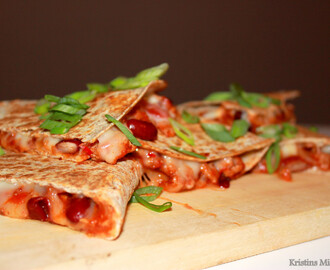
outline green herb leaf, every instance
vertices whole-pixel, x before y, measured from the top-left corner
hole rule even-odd
[[[115,89],[113,82],[110,82],[110,83],[112,90],[120,90],[133,89],[141,87],[145,87],[149,82],[150,81],[142,81],[134,77],[132,78],[127,78],[125,82],[121,84],[117,83],[119,82],[116,83],[117,87]]]
[[[107,84],[94,83],[91,83],[87,84],[87,89],[91,91],[95,91],[97,93],[103,93],[108,92],[109,88],[109,85]]]
[[[46,119],[55,120],[60,120],[67,121],[75,125],[76,124],[82,119],[82,115],[75,114],[73,115],[68,114],[60,112],[55,112],[46,117],[48,118]]]
[[[54,106],[49,110],[53,112],[56,111],[61,112],[73,115],[76,114],[84,115],[86,112],[87,111],[77,108],[76,108],[70,105],[62,104],[58,104]]]
[[[74,124],[69,123],[60,121],[56,121],[48,119],[47,118],[39,127],[50,131],[51,134],[63,134],[67,132]]]
[[[255,93],[246,93],[244,96],[247,101],[254,106],[262,108],[266,108],[270,105],[271,99],[261,94]]]
[[[181,115],[183,119],[186,123],[194,124],[199,122],[200,120],[198,116],[192,115],[186,111],[185,110],[181,113],[183,114]]]
[[[61,98],[53,95],[46,95],[45,94],[44,99],[50,102],[53,102],[58,103],[60,99]]]
[[[242,86],[236,83],[231,83],[229,89],[230,87],[230,92],[232,93],[233,97],[233,99],[237,101],[241,106],[251,108],[253,107],[251,105],[246,98],[246,94]]]
[[[260,107],[261,108],[265,108],[269,107],[270,104],[280,105],[282,101],[257,93],[249,93],[245,92],[242,86],[236,83],[232,83],[230,86],[230,91],[233,95],[233,99],[237,101],[240,105],[248,108],[252,108],[252,106]]]
[[[63,125],[52,128],[50,131],[51,134],[64,134],[68,132],[73,125],[69,125],[63,124]]]
[[[235,120],[232,125],[230,133],[232,137],[236,139],[237,138],[242,136],[246,134],[249,128],[249,123],[247,121],[243,120]]]
[[[281,100],[273,98],[270,98],[271,103],[275,105],[281,105]]]
[[[275,139],[276,142],[278,142],[282,140],[281,134],[275,135],[273,135],[265,133],[264,134],[260,134],[258,135],[264,138],[268,138]]]
[[[265,126],[258,127],[256,131],[260,134],[258,135],[265,138],[273,138],[278,142],[282,140],[282,135],[283,135],[288,138],[293,138],[297,134],[298,130],[295,126],[288,123],[283,123],[282,126],[278,124],[274,124]]]
[[[122,131],[124,135],[128,138],[131,143],[136,146],[141,146],[141,144],[136,138],[128,129],[126,126],[125,126],[119,121],[111,116],[107,114],[105,116],[108,121],[111,122],[116,125],[118,129]]]
[[[58,126],[62,126],[66,124],[63,122],[47,119],[40,125],[40,128],[50,130]]]
[[[175,119],[169,118],[169,121],[173,128],[177,136],[183,140],[190,145],[194,146],[194,138],[192,132],[186,127],[174,120]]]
[[[133,193],[133,194],[137,202],[138,202],[146,207],[151,210],[157,212],[162,212],[171,208],[172,207],[172,203],[170,202],[165,202],[165,203],[161,205],[157,205],[150,203],[142,197],[136,194],[136,192]]]
[[[68,95],[65,96],[68,97],[78,100],[76,101],[78,101],[83,104],[92,100],[96,97],[96,91],[84,90],[86,91],[80,91],[72,93]]]
[[[252,105],[246,100],[241,96],[240,96],[236,98],[237,101],[241,106],[249,108],[252,108]]]
[[[35,108],[34,111],[37,114],[43,115],[47,113],[49,111],[51,104],[50,102],[44,99],[40,99],[37,103]]]
[[[310,126],[312,127],[309,127],[309,130],[313,132],[317,132],[316,133],[320,130],[316,127],[314,126]]]
[[[233,99],[233,96],[231,92],[214,92],[207,96],[204,100],[209,101],[224,101]]]
[[[138,73],[135,77],[137,79],[143,81],[151,81],[161,77],[162,76],[166,73],[169,67],[170,66],[166,63],[163,63],[157,66],[146,69]]]
[[[288,138],[294,138],[298,131],[297,127],[294,126],[288,123],[284,123],[282,124],[283,132],[284,136]]]
[[[271,125],[261,126],[257,128],[257,132],[260,133],[274,134],[278,134],[281,133],[281,126],[277,124],[273,124]]]
[[[127,78],[121,76],[116,78],[110,82],[111,89],[114,90],[119,90],[132,89],[147,86],[151,81],[159,79],[161,76],[165,74],[169,67],[168,63],[163,63],[163,64],[153,67],[144,70],[140,72],[134,77]]]
[[[156,212],[162,212],[172,207],[172,203],[171,202],[167,202],[161,205],[159,205],[151,204],[150,201],[152,201],[159,197],[163,189],[162,187],[150,186],[146,186],[148,187],[143,187],[138,189],[134,191],[133,195],[130,201],[132,203],[139,203],[143,205],[149,209]],[[145,195],[147,196],[142,196]]]
[[[235,99],[235,97],[243,96],[242,95],[242,94],[244,91],[243,87],[240,84],[236,83],[231,83],[229,87],[230,91]]]
[[[162,187],[152,186],[148,186],[140,188],[136,190],[135,189],[135,194],[136,194],[143,197],[143,199],[149,202],[154,200],[159,197],[159,196],[162,192],[163,188]],[[134,193],[130,200],[131,203],[135,203],[139,202],[136,200]],[[142,196],[144,195],[146,195],[146,196]],[[151,195],[152,194],[154,195]]]
[[[265,138],[273,138],[279,141],[281,140],[282,128],[280,125],[274,124],[272,125],[262,126],[257,128],[257,133],[261,133],[258,135],[261,136]]]
[[[271,145],[266,154],[266,166],[269,174],[273,174],[277,169],[279,165],[280,159],[280,147],[278,142],[276,142]]]
[[[4,152],[3,148],[0,147],[0,156],[4,155],[5,154],[5,150]]]
[[[77,100],[73,98],[67,96],[62,98],[52,95],[45,95],[45,100],[47,100],[49,102],[53,102],[58,104],[62,104],[69,105],[76,108],[81,109],[86,109],[90,107],[86,105],[81,103]]]
[[[62,104],[69,105],[76,108],[81,109],[88,109],[89,107],[88,105],[80,103],[79,101],[70,97],[62,97],[58,102],[58,104]]]
[[[121,77],[118,77],[114,79],[110,82],[110,87],[115,90],[119,89],[119,88],[127,82],[128,78],[120,76]]]
[[[170,148],[178,152],[188,155],[202,159],[206,159],[206,157],[202,155],[189,151],[186,150],[180,147],[174,146],[170,146]]]
[[[231,142],[235,140],[235,139],[225,127],[224,125],[220,124],[202,123],[201,125],[205,132],[214,140],[222,142]]]
[[[49,104],[47,111],[51,113],[47,115],[44,114],[40,119],[46,119],[39,127],[43,129],[49,130],[51,134],[64,134],[68,132],[70,128],[71,128],[80,122],[82,118],[82,116],[86,114],[86,109],[90,107],[81,103],[77,100],[71,97],[66,96],[61,98],[53,95],[45,95],[45,99]],[[51,103],[56,104],[51,108]]]

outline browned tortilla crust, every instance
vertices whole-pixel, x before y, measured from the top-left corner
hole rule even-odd
[[[191,146],[178,137],[177,136],[171,137],[167,137],[160,133],[159,132],[157,140],[153,141],[146,141],[140,140],[143,148],[153,150],[165,155],[166,155],[180,159],[203,162],[214,161],[225,157],[236,156],[246,152],[263,148],[269,146],[273,141],[273,139],[266,139],[255,135],[251,133],[248,133],[232,142],[227,143],[216,141],[208,136],[199,124],[182,124],[184,125],[191,131],[194,137],[195,145]],[[176,146],[195,153],[206,156],[205,160],[177,152],[169,148],[169,146]]]
[[[147,93],[157,91],[166,87],[167,82],[160,80],[150,82],[146,87],[131,90],[117,91],[111,91],[101,95],[91,102],[87,103],[90,107],[80,123],[69,130],[66,134],[60,135],[51,135],[48,131],[40,129],[39,127],[43,120],[40,120],[38,115],[34,113],[35,101],[25,101],[21,100],[7,101],[0,102],[0,130],[15,133],[20,133],[24,135],[39,137],[41,135],[64,139],[79,139],[83,142],[87,142],[92,143],[96,141],[98,137],[111,128],[113,124],[108,122],[105,117],[106,113],[119,120],[125,116],[143,97]]]

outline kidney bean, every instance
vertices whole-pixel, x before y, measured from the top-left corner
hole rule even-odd
[[[90,206],[91,200],[88,198],[87,197],[79,198],[75,197],[77,198],[72,198],[69,203],[69,205],[66,211],[66,216],[71,222],[75,223],[79,222],[79,220],[85,216],[86,212],[86,211]]]
[[[50,203],[48,199],[44,197],[34,197],[29,200],[27,204],[27,208],[29,213],[30,218],[33,219],[44,221],[48,221],[49,219],[49,211]]]
[[[238,120],[242,118],[242,111],[235,111],[234,116],[234,120]]]
[[[225,189],[229,188],[230,186],[230,180],[232,180],[228,177],[226,177],[222,172],[218,180],[218,184],[220,188]]]
[[[135,119],[131,119],[127,121],[127,126],[132,132],[135,137],[145,140],[151,141],[157,139],[157,130],[155,126],[152,123],[140,120]]]

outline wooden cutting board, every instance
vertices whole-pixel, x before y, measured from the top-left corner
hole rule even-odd
[[[206,189],[178,194],[165,193],[161,195],[179,203],[173,203],[173,210],[162,214],[152,212],[137,204],[130,205],[122,234],[116,242],[90,238],[62,227],[35,221],[16,220],[0,216],[0,261],[1,269],[107,269],[198,269],[227,262],[317,238],[330,235],[330,173],[322,174],[318,173],[312,174],[295,174],[292,182],[286,182],[273,176],[265,175],[249,175],[232,182],[231,187],[225,191]],[[159,198],[158,203],[164,202]]]

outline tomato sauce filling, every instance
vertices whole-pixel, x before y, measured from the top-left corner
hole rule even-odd
[[[323,171],[327,171],[330,170],[330,154],[324,152],[318,147],[312,143],[296,143],[296,144],[290,146],[291,150],[291,153],[286,153],[285,149],[282,149],[281,154],[280,162],[278,167],[275,173],[282,179],[288,181],[292,181],[292,173],[304,171],[311,168],[317,168]],[[261,173],[268,173],[265,159],[259,162],[259,163],[254,170],[254,172]],[[292,146],[295,148],[292,152]]]
[[[57,224],[71,228],[76,230],[84,232],[88,235],[95,236],[107,236],[114,225],[112,219],[113,211],[112,207],[105,207],[101,204],[97,203],[90,198],[79,194],[73,194],[51,187],[43,187],[36,184],[19,185],[15,184],[3,184],[7,187],[1,190],[0,195],[0,214],[14,218],[38,220]]]
[[[216,186],[222,188],[228,188],[230,185],[230,180],[237,178],[244,173],[245,165],[240,157],[228,157],[216,161],[204,163],[182,160],[160,154],[156,152],[143,149],[139,149],[132,154],[131,158],[138,159],[144,169],[144,174],[140,186],[152,185],[153,186],[160,186],[169,192],[177,192],[194,189],[203,188],[210,186]]]

